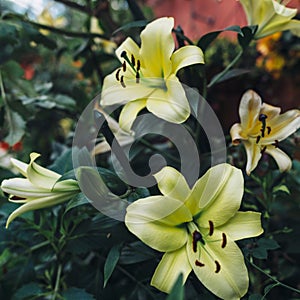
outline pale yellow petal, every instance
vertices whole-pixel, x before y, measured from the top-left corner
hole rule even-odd
[[[223,232],[227,235],[233,240],[238,240],[257,236],[263,233],[263,229],[261,223],[261,213],[249,211],[250,212],[238,212],[230,219],[224,224],[217,229],[222,232]]]
[[[159,189],[163,195],[179,200],[183,202],[186,198],[189,195],[190,191],[189,187],[183,175],[175,169],[167,166],[157,173],[154,176],[158,184]]]
[[[172,64],[172,73],[176,74],[181,68],[191,65],[196,64],[203,64],[204,62],[204,56],[202,51],[199,47],[191,45],[189,45],[180,48],[174,52],[171,58]]]
[[[25,177],[27,177],[27,172],[28,164],[25,163],[16,159],[12,158],[11,157],[11,161],[14,167]]]
[[[267,146],[266,151],[266,153],[272,156],[276,162],[281,172],[284,172],[290,170],[292,166],[292,162],[289,156],[284,152],[280,149],[275,147],[276,146]]]
[[[256,167],[262,155],[261,152],[261,147],[256,144],[254,139],[250,141],[244,141],[245,151],[246,149],[247,158],[246,171],[247,175],[251,175],[250,174]]]
[[[240,123],[236,123],[233,125],[232,126],[230,130],[230,133],[233,145],[238,145],[240,144],[242,140],[247,139],[247,136],[244,136],[243,131],[243,130]]]
[[[155,249],[162,252],[173,251],[182,247],[187,242],[187,231],[184,223],[191,221],[192,217],[187,208],[183,205],[181,201],[162,196],[151,196],[153,197],[144,198],[134,202],[128,206],[125,218],[125,223],[128,229],[146,244]]]
[[[188,276],[192,269],[188,259],[186,251],[186,247],[185,246],[173,252],[168,252],[164,254],[160,262],[155,271],[151,281],[151,285],[162,291],[166,293],[170,292],[177,279],[180,274],[183,274],[183,282],[184,284]]]

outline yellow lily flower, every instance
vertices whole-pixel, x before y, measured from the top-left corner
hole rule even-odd
[[[275,0],[240,0],[246,15],[247,19],[249,25],[258,25],[258,28],[255,34],[255,39],[259,39],[277,32],[288,30],[292,30],[292,32],[298,36],[300,36],[300,21],[293,19],[297,14],[297,9],[289,8]]]
[[[191,45],[182,47],[174,52],[175,46],[174,40],[172,34],[172,29],[174,26],[174,19],[165,17],[156,20],[147,25],[141,34],[141,48],[131,38],[127,38],[116,50],[116,55],[123,65],[105,78],[101,98],[101,104],[103,107],[117,104],[125,104],[119,119],[119,124],[125,131],[129,131],[134,120],[139,112],[146,107],[150,112],[163,119],[175,123],[182,123],[190,116],[190,109],[188,101],[183,88],[176,75],[179,69],[193,64],[204,63],[203,54],[199,47]]]
[[[273,157],[278,165],[281,172],[289,170],[292,164],[291,159],[283,151],[278,148],[278,143],[294,133],[300,126],[300,110],[294,109],[281,114],[280,113],[281,109],[262,102],[260,96],[252,90],[248,90],[242,97],[239,108],[239,112],[241,123],[237,123],[232,126],[230,130],[233,145],[237,145],[242,142],[245,147],[247,155],[247,160],[246,171],[248,175],[255,169],[263,153],[267,153]]]
[[[6,224],[6,229],[14,219],[20,215],[28,211],[44,208],[58,204],[70,199],[76,194],[80,192],[77,181],[72,179],[69,179],[57,182],[61,176],[61,175],[38,165],[35,161],[40,155],[36,153],[30,153],[30,163],[27,164],[16,159],[11,159],[12,163],[25,178],[16,178],[4,180],[1,185],[1,189],[6,193],[10,194],[9,201],[19,203],[25,203],[15,210],[9,217]]]
[[[152,196],[138,200],[128,206],[125,223],[129,230],[138,237],[146,244],[159,251],[165,252],[152,278],[151,284],[163,292],[169,293],[178,276],[182,272],[184,283],[192,270],[205,287],[222,299],[238,299],[247,293],[249,279],[242,252],[234,241],[260,235],[263,231],[261,224],[261,214],[256,212],[244,212],[238,211],[243,195],[243,179],[242,172],[229,164],[221,164],[211,168],[195,184],[191,190],[184,177],[176,170],[170,167],[165,167],[155,175],[162,196]]]

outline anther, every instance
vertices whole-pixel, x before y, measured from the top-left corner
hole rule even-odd
[[[116,71],[116,77],[117,81],[120,81],[120,77],[119,77],[121,69],[118,69],[117,73]]]
[[[135,58],[132,54],[131,56],[131,62],[134,67],[135,65]]]
[[[138,71],[136,74],[136,83],[139,83],[140,81],[140,76]]]
[[[122,50],[121,56],[122,58],[126,58],[127,56],[127,54],[125,50],[123,52]]]
[[[193,246],[193,250],[196,254],[197,250],[197,242],[200,241],[204,246],[205,244],[205,243],[202,237],[201,233],[195,230],[193,233],[193,242],[192,240]]]
[[[265,151],[267,147],[265,146],[261,149],[260,153],[263,154]]]
[[[124,82],[124,77],[122,74],[120,81],[121,84],[124,89],[126,86]]]
[[[277,149],[279,145],[279,142],[280,141],[276,140],[275,141],[272,145],[276,147]]]
[[[257,136],[256,139],[256,144],[258,144],[261,138],[261,136]]]
[[[137,73],[140,69],[141,65],[140,64],[140,60],[137,60]]]
[[[196,260],[195,263],[196,266],[200,267],[204,267],[205,265],[206,264],[202,263],[198,260]]]
[[[216,268],[215,273],[219,273],[221,269],[221,266],[219,262],[215,260]]]
[[[209,235],[212,236],[214,231],[214,225],[212,221],[210,219],[209,222]]]
[[[269,135],[271,132],[271,127],[269,126],[267,126],[267,134]]]
[[[225,248],[225,247],[227,243],[227,237],[225,233],[222,233],[222,243],[221,247],[224,248]]]
[[[122,65],[123,72],[126,72],[126,62],[124,61]]]

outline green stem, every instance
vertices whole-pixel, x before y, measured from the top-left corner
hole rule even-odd
[[[56,280],[55,285],[54,292],[52,296],[52,300],[55,300],[57,298],[60,282],[61,274],[62,270],[62,266],[63,265],[59,264],[57,272]]]
[[[253,262],[253,261],[247,258],[245,259],[256,269],[265,275],[272,280],[279,286],[281,286],[288,289],[292,291],[300,294],[300,290],[297,289],[283,283],[279,281],[274,277],[269,274],[259,267],[254,263]]]
[[[237,55],[231,62],[232,63],[228,64],[226,68],[221,72],[215,76],[207,86],[207,88],[211,88],[214,85],[227,74],[228,71],[235,65],[242,55],[243,54],[243,50],[240,50],[240,51]]]

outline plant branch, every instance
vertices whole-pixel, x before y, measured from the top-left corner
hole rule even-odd
[[[90,15],[93,15],[93,11],[89,8],[83,5],[81,5],[77,3],[67,0],[55,0],[53,1],[58,2],[63,4],[73,9],[75,9],[79,11],[84,12]]]

